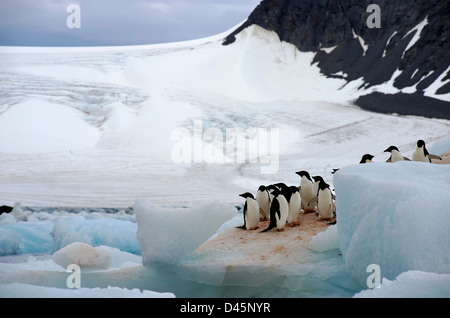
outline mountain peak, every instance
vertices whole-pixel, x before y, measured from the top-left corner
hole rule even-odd
[[[276,32],[281,40],[295,45],[300,52],[315,52],[314,62],[327,77],[338,77],[350,81],[362,78],[364,83],[361,88],[366,89],[387,83],[399,94],[408,95],[413,93],[416,98],[429,97],[421,100],[430,111],[430,117],[450,118],[450,111],[448,105],[450,90],[450,52],[448,42],[450,35],[450,0],[439,1],[419,0],[378,1],[380,28],[369,27],[367,20],[372,13],[368,8],[373,0],[263,0],[251,14],[245,23],[225,38],[223,45],[229,45],[235,41],[235,36],[248,26],[256,24],[268,30]],[[385,111],[403,114],[418,114],[415,110],[405,104],[399,109],[389,105],[392,101],[389,96],[382,94],[375,89],[378,104],[383,103],[390,108]],[[358,100],[361,107],[368,106],[366,102],[370,99],[366,97]],[[397,95],[396,102],[400,99]],[[376,102],[372,100],[369,104]]]

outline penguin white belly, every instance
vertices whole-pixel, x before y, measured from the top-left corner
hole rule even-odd
[[[297,221],[298,215],[301,209],[301,198],[299,192],[295,192],[291,197],[289,204],[289,212],[287,220],[287,223],[292,223]]]
[[[247,209],[245,217],[246,217],[245,221],[247,230],[255,229],[258,227],[259,223],[259,215],[260,215],[258,203],[257,204],[256,200],[250,199],[252,200],[247,200]]]
[[[412,159],[414,161],[426,162],[428,163],[430,162],[428,157],[424,155],[423,149],[417,149],[413,152]]]
[[[392,150],[391,155],[391,162],[403,161],[404,159],[401,153],[395,150]]]
[[[319,193],[318,198],[318,202],[319,218],[322,219],[331,219],[333,216],[333,208],[332,195],[330,190],[328,189],[324,189],[326,190],[320,190]]]
[[[277,198],[279,202],[280,206],[280,217],[279,219],[277,215],[276,218],[277,229],[279,230],[283,229],[285,227],[289,211],[289,207],[288,203],[286,199],[283,195],[279,195]]]
[[[260,214],[261,214],[260,218],[263,220],[268,220],[269,218],[270,210],[269,194],[266,192],[268,191],[258,191],[257,194],[256,200],[259,206],[260,210]]]
[[[303,180],[303,178],[302,177],[301,187],[301,191],[300,193],[304,211],[307,212],[311,212],[315,210],[315,203],[307,204],[317,195],[315,194],[314,193],[314,188],[313,183],[307,180]]]

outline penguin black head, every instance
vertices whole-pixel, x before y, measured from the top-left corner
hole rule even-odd
[[[290,186],[289,189],[290,189],[292,194],[297,193],[295,192],[299,192],[299,191],[297,186]]]
[[[364,156],[363,154],[362,160],[361,158],[360,164],[366,163],[368,159],[370,162],[374,157],[373,155],[369,154],[365,154]]]
[[[275,185],[272,184],[272,185],[267,186],[266,188],[269,192],[273,193],[275,190],[278,191],[279,191],[279,188]]]
[[[248,192],[238,195],[242,197],[243,197],[247,199],[247,198],[251,198],[254,199],[254,198],[253,194],[252,194]]]
[[[285,189],[287,186],[285,183],[278,183],[274,185],[279,188],[281,190]]]
[[[267,187],[266,189],[266,186],[262,185],[260,187],[259,185],[258,191],[262,191],[260,192],[266,191]]]
[[[392,152],[394,150],[400,151],[399,150],[396,146],[391,146],[385,150],[383,151],[386,152]]]
[[[327,182],[321,181],[319,184],[319,188],[320,190],[324,190],[330,187],[329,184],[325,183]]]
[[[418,140],[417,143],[417,147],[420,148],[420,147],[425,146],[425,142],[422,140]]]
[[[313,178],[315,182],[317,182],[324,181],[322,177],[320,176],[314,176],[311,178]]]
[[[299,171],[294,173],[298,174],[301,177],[305,176],[308,180],[312,181],[310,176],[308,172],[306,171]]]

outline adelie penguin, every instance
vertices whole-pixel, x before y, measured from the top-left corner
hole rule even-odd
[[[269,191],[267,187],[263,185],[261,185],[258,189],[256,196],[256,200],[258,204],[260,211],[260,220],[268,220],[270,216],[269,217],[270,201],[270,195]]]
[[[269,231],[276,227],[278,231],[283,231],[286,224],[287,219],[289,211],[288,201],[287,201],[286,197],[289,191],[289,188],[284,188],[281,190],[277,189],[272,192],[274,196],[270,208],[270,221],[268,226],[265,230],[261,231],[261,233]]]
[[[405,157],[400,153],[399,149],[395,146],[390,146],[390,147],[384,150],[384,152],[388,152],[391,153],[390,157],[385,161],[387,162],[391,162],[391,163],[399,161],[411,161],[409,158]]]
[[[250,230],[257,229],[259,224],[260,216],[260,212],[258,204],[253,195],[253,194],[252,194],[248,192],[238,195],[246,199],[244,206],[243,215],[244,221],[244,225],[237,228],[239,228]]]
[[[290,186],[289,188],[291,192],[290,197],[288,201],[289,213],[288,211],[287,223],[292,226],[295,226],[299,224],[297,220],[299,214],[301,210],[301,198],[300,193],[297,186]]]
[[[314,181],[314,185],[313,192],[317,195],[319,187],[319,184],[321,181],[324,182],[323,178],[320,176],[312,176],[312,178]]]
[[[322,180],[319,185],[318,195],[311,200],[310,203],[317,202],[318,211],[319,215],[319,219],[332,219],[334,216],[334,207],[333,202],[334,196],[332,193],[329,185]]]
[[[372,163],[373,161],[371,160],[375,157],[373,155],[369,154],[364,154],[361,159],[359,163],[362,164],[368,163]]]
[[[314,192],[314,185],[308,172],[306,171],[299,171],[295,173],[301,177],[300,188],[300,193],[302,204],[303,209],[305,213],[309,213],[315,211],[315,203],[309,204],[309,201],[317,195]]]
[[[426,162],[431,163],[431,159],[435,159],[442,160],[442,158],[436,155],[430,154],[426,148],[425,143],[422,139],[417,141],[417,146],[415,150],[412,155],[412,159],[413,161]]]

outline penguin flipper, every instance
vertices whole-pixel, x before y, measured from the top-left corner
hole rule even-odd
[[[389,163],[391,162],[391,157],[387,159],[386,162]]]
[[[318,201],[318,196],[316,196],[308,202],[308,206],[312,204],[313,203],[314,203]]]
[[[412,160],[406,157],[404,157],[402,158],[406,161],[410,161]]]
[[[246,229],[246,225],[245,224],[241,226],[238,226],[235,228],[240,229]]]
[[[336,200],[336,195],[334,194],[332,194],[332,199],[335,200]]]
[[[434,159],[441,160],[443,159],[439,156],[431,154],[429,154],[429,159]]]

